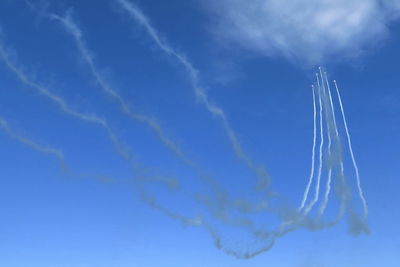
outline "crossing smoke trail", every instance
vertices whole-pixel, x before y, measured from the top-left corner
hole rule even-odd
[[[7,134],[11,137],[20,142],[26,145],[39,152],[51,155],[55,157],[59,162],[60,163],[60,167],[63,173],[67,173],[69,172],[69,168],[67,168],[64,157],[63,153],[59,150],[46,146],[37,143],[32,140],[22,136],[18,134],[10,127],[8,122],[4,119],[0,117],[0,129],[1,129]]]
[[[368,207],[367,202],[365,198],[361,184],[361,183],[358,166],[357,165],[352,147],[351,137],[348,129],[347,122],[342,102],[340,93],[337,84],[336,80],[334,80],[334,82],[339,102],[343,121],[346,133],[348,144],[349,149],[352,161],[356,176],[357,186],[359,194],[359,196],[362,202],[364,211],[364,219],[367,219],[368,215]]]
[[[195,95],[211,114],[219,118],[237,157],[244,161],[247,167],[253,171],[257,176],[259,180],[258,183],[258,189],[262,190],[268,187],[270,183],[270,179],[264,167],[258,165],[244,152],[233,129],[232,129],[224,112],[221,108],[211,102],[205,90],[201,87],[198,75],[198,71],[187,58],[175,50],[164,41],[160,37],[157,31],[151,24],[149,20],[139,8],[133,3],[127,0],[113,0],[117,3],[130,15],[133,20],[144,28],[150,37],[163,52],[170,56],[174,57],[183,67],[186,71],[190,79]]]

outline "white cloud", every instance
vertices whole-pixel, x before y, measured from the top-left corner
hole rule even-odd
[[[226,42],[239,44],[246,48],[271,56],[280,55],[294,61],[299,61],[308,65],[322,64],[327,60],[334,58],[357,56],[369,47],[384,39],[388,32],[387,24],[399,16],[400,6],[400,0],[221,0],[217,1],[209,0],[210,6],[216,22],[216,32],[219,38]]]

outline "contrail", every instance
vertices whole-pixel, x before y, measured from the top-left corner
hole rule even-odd
[[[334,82],[339,102],[343,121],[347,137],[348,144],[351,157],[356,176],[358,191],[359,191],[359,195],[362,201],[364,212],[364,217],[367,218],[368,216],[368,207],[367,202],[365,198],[361,184],[359,173],[359,171],[355,158],[352,147],[351,137],[348,129],[347,122],[342,102],[340,93],[337,84],[336,80],[334,80]]]
[[[319,197],[320,183],[322,173],[323,157],[324,134],[323,119],[323,114],[322,95],[322,91],[321,87],[318,76],[317,78],[318,86],[318,91],[320,110],[319,109],[320,123],[320,135],[321,141],[320,139],[319,156],[319,163],[317,179],[315,189],[315,195],[313,200],[306,208],[304,214],[307,215],[311,210],[315,204],[318,200]]]
[[[233,130],[229,124],[225,114],[221,108],[210,102],[209,98],[205,90],[200,85],[198,74],[198,70],[181,54],[175,50],[164,41],[160,37],[157,31],[151,24],[149,20],[135,4],[126,0],[115,0],[122,8],[130,14],[131,18],[143,27],[151,38],[163,52],[175,58],[184,68],[188,74],[195,94],[196,96],[209,112],[220,119],[230,142],[237,157],[244,161],[247,167],[253,171],[257,176],[259,180],[258,188],[263,189],[270,184],[270,179],[264,167],[255,164],[251,158],[244,152]]]
[[[70,172],[66,165],[63,153],[59,150],[46,146],[37,143],[29,139],[18,134],[10,127],[8,122],[4,119],[0,117],[0,128],[11,137],[24,144],[39,152],[45,153],[53,156],[59,161],[61,170],[65,173],[66,173]]]
[[[316,140],[316,135],[317,130],[316,123],[317,116],[316,107],[316,103],[315,90],[314,85],[312,85],[313,105],[313,137],[312,156],[311,161],[312,161],[311,165],[311,169],[309,178],[308,183],[306,187],[300,207],[297,209],[300,211],[303,209],[308,197],[309,191],[313,180],[315,168],[315,160]]]

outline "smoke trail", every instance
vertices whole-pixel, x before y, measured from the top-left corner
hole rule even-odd
[[[151,207],[162,212],[162,213],[171,218],[179,221],[185,225],[202,225],[201,220],[194,218],[188,218],[174,213],[157,202],[155,198],[148,195],[141,185],[142,182],[148,181],[152,182],[156,181],[165,184],[170,185],[172,181],[163,178],[145,175],[146,170],[132,157],[127,148],[121,145],[119,140],[115,134],[111,130],[106,121],[97,117],[81,113],[74,110],[60,97],[52,93],[45,87],[31,80],[12,60],[1,42],[0,43],[0,57],[11,71],[15,74],[22,83],[33,88],[38,92],[46,97],[58,106],[62,111],[79,119],[88,122],[96,124],[106,130],[108,136],[112,142],[117,153],[119,155],[130,164],[134,172],[136,172],[134,183],[135,187],[142,199],[144,201]],[[217,198],[221,198],[222,194],[218,194]],[[232,222],[225,220],[225,222],[233,223]]]
[[[340,172],[339,176],[340,178],[339,182],[340,186],[340,190],[338,191],[340,199],[340,208],[336,222],[342,217],[345,211],[347,205],[348,199],[348,185],[346,184],[343,159],[341,149],[342,149],[341,142],[337,126],[336,119],[335,109],[333,103],[330,86],[326,72],[325,71],[323,76],[322,68],[319,66],[319,72],[321,76],[321,80],[325,78],[327,89],[328,94],[329,98],[329,102],[328,100],[324,101],[330,105],[330,109],[327,109],[330,115],[330,119],[326,121],[330,124],[330,128],[335,130],[335,148],[334,150],[336,154],[335,164],[336,168],[338,163],[340,166]],[[333,121],[333,126],[332,124]]]
[[[107,133],[118,155],[128,162],[136,174],[135,176],[134,183],[135,187],[142,199],[152,207],[163,211],[163,213],[168,215],[173,218],[183,220],[183,217],[179,217],[174,215],[166,209],[156,203],[155,201],[151,202],[149,197],[140,185],[141,182],[149,181],[151,182],[155,181],[170,185],[171,181],[167,179],[146,175],[146,169],[142,167],[140,163],[135,160],[133,156],[129,153],[127,148],[121,144],[117,136],[112,131],[105,120],[99,118],[94,116],[81,113],[74,110],[60,97],[52,93],[45,87],[29,79],[27,75],[21,69],[17,67],[16,63],[12,61],[2,42],[0,41],[0,58],[4,61],[6,65],[18,78],[23,84],[33,88],[38,92],[46,97],[55,104],[65,113],[75,117],[83,121],[96,124],[104,129]],[[25,138],[16,135],[7,125],[6,121],[0,121],[0,126],[8,133],[15,138],[39,151],[50,153],[56,155],[58,159],[62,160],[62,164],[64,161],[61,153],[54,150],[41,146]]]
[[[253,161],[243,150],[233,130],[229,124],[225,114],[221,108],[210,102],[209,98],[205,90],[200,85],[198,74],[198,70],[180,53],[175,50],[164,41],[160,37],[157,31],[151,24],[149,20],[135,4],[127,0],[115,0],[124,10],[128,12],[132,19],[143,27],[151,38],[164,53],[173,57],[183,66],[187,73],[192,84],[192,87],[196,96],[210,113],[220,119],[230,142],[237,157],[244,161],[247,167],[253,171],[257,176],[259,180],[258,188],[261,190],[269,186],[270,182],[270,179],[264,167],[257,165]]]
[[[203,182],[210,186],[218,201],[219,213],[228,206],[232,206],[237,208],[233,202],[233,204],[226,200],[220,197],[226,194],[217,181],[208,175],[194,162],[187,157],[179,147],[178,145],[168,138],[161,126],[153,119],[147,116],[133,112],[129,105],[118,92],[107,83],[98,70],[96,66],[91,52],[85,43],[81,29],[78,26],[73,20],[71,14],[71,10],[69,10],[64,18],[54,14],[48,15],[53,19],[59,21],[68,33],[72,35],[82,58],[89,67],[96,81],[102,90],[109,96],[117,101],[120,106],[122,111],[132,119],[143,123],[150,127],[157,135],[163,144],[177,156],[179,160],[180,160],[189,167],[193,169]],[[255,204],[257,206],[250,209],[256,210],[259,205]],[[232,224],[236,222],[228,222]],[[217,217],[221,217],[216,215],[215,215]]]
[[[95,124],[105,129],[117,153],[126,160],[128,160],[134,167],[138,167],[139,165],[129,153],[127,149],[121,145],[118,139],[109,126],[106,120],[99,118],[95,116],[82,113],[76,111],[72,108],[60,97],[56,95],[51,92],[45,87],[33,81],[23,72],[21,68],[17,67],[16,63],[12,61],[2,42],[0,41],[0,58],[4,61],[6,65],[18,78],[22,83],[34,89],[39,93],[47,98],[52,102],[56,104],[63,112],[67,114],[75,117],[83,121]]]
[[[313,200],[306,208],[304,214],[307,215],[313,207],[318,200],[319,197],[320,183],[322,173],[323,157],[324,134],[323,119],[323,112],[322,97],[321,95],[322,93],[321,87],[318,76],[317,78],[318,86],[318,92],[320,111],[319,109],[320,123],[320,135],[321,141],[320,139],[319,156],[319,163],[317,179],[315,189],[315,195]]]
[[[300,207],[297,209],[300,211],[303,209],[307,200],[309,191],[313,180],[314,174],[315,164],[315,160],[316,140],[316,133],[317,129],[316,124],[316,119],[317,115],[316,108],[316,103],[315,90],[314,85],[312,85],[313,105],[313,137],[312,156],[311,161],[312,161],[311,165],[311,169],[309,178],[308,183],[306,187]]]
[[[329,163],[328,175],[324,197],[319,210],[317,216],[320,217],[322,216],[325,210],[328,203],[330,191],[331,191],[332,172],[332,168],[331,164],[333,163]],[[333,111],[326,107],[326,105],[325,104],[326,115],[327,119],[326,124],[328,135],[327,133],[328,139],[328,158],[331,162],[332,160],[332,133],[330,119],[328,115],[328,114],[331,110],[333,113],[331,117],[335,122],[335,115]],[[329,85],[327,78],[325,80],[323,75],[322,77],[321,75],[321,81],[323,84],[325,83]],[[323,85],[323,94],[325,100],[326,98],[326,92],[327,88]],[[325,103],[328,101],[324,101]],[[334,125],[336,126],[336,122]],[[337,130],[336,127],[335,130]]]
[[[337,84],[336,80],[334,80],[334,82],[339,102],[343,121],[346,133],[349,149],[352,161],[356,176],[357,185],[359,193],[359,196],[362,201],[364,212],[364,218],[366,219],[368,216],[368,207],[367,202],[365,198],[361,184],[359,173],[359,171],[355,158],[352,147],[351,137],[348,129],[347,122],[342,102],[340,93]]]
[[[185,164],[195,170],[202,180],[213,188],[214,191],[222,194],[220,187],[215,180],[207,175],[192,161],[186,156],[178,145],[166,135],[160,124],[158,124],[156,120],[145,115],[133,112],[129,105],[121,95],[112,87],[108,84],[98,70],[91,55],[91,52],[85,43],[82,32],[76,23],[72,19],[71,14],[71,10],[69,10],[64,18],[54,14],[48,15],[53,19],[59,21],[68,33],[72,35],[74,39],[81,56],[88,66],[97,83],[104,92],[110,97],[117,101],[122,111],[123,112],[132,119],[143,123],[150,127],[157,135],[161,142]]]
[[[70,169],[66,167],[64,156],[62,152],[61,151],[47,146],[41,145],[29,139],[18,134],[10,127],[8,122],[4,119],[0,117],[0,128],[11,137],[24,144],[39,152],[51,155],[55,157],[59,162],[60,163],[60,167],[63,173],[68,173]]]
[[[101,75],[95,65],[91,51],[87,47],[82,36],[82,33],[77,24],[72,20],[70,11],[69,10],[64,18],[54,14],[51,14],[50,17],[57,20],[62,24],[68,33],[72,35],[76,43],[78,49],[82,57],[88,66],[95,79],[97,83],[100,87],[106,94],[112,98],[117,101],[120,106],[122,111],[127,114],[130,118],[144,123],[148,125],[151,129],[155,131],[159,138],[165,146],[169,148],[172,152],[185,161],[189,164],[189,160],[184,157],[183,153],[179,147],[170,139],[166,135],[161,127],[154,119],[144,115],[136,113],[132,111],[129,105],[118,92],[107,83]]]

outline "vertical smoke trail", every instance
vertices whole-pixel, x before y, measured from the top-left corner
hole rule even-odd
[[[340,153],[335,157],[340,160],[339,161],[340,169],[340,178],[339,182],[340,186],[344,191],[343,192],[339,192],[340,196],[340,209],[338,214],[338,218],[337,220],[342,217],[345,211],[347,205],[348,197],[346,190],[347,186],[345,179],[344,167],[343,158],[341,154],[341,142],[337,126],[335,110],[332,97],[330,85],[328,79],[326,72],[324,72],[329,99],[330,109],[329,109],[333,123],[333,127],[335,131],[335,153]],[[320,72],[320,73],[322,77],[322,69],[321,67],[319,68]],[[335,165],[337,164],[336,162]]]
[[[348,144],[351,157],[356,176],[358,191],[359,191],[359,195],[362,201],[364,212],[364,217],[367,218],[368,216],[368,207],[367,202],[365,198],[361,184],[359,173],[359,171],[355,158],[352,147],[351,137],[348,129],[347,122],[342,102],[340,93],[337,84],[336,80],[334,80],[334,82],[340,106],[343,121],[347,137]]]
[[[321,138],[319,150],[319,163],[318,172],[315,190],[315,195],[313,200],[306,208],[304,212],[306,216],[311,210],[315,204],[318,200],[319,197],[320,183],[322,173],[323,157],[324,134],[323,117],[323,112],[322,95],[322,91],[318,76],[317,77],[318,92],[320,111],[319,109],[320,123],[320,136]]]
[[[331,89],[329,84],[328,79],[326,72],[325,73],[325,78],[327,82],[327,83],[329,98],[331,109],[334,126],[336,137],[336,141],[339,146],[340,144],[340,138],[337,126],[336,119],[335,111],[333,103],[333,101],[331,93]],[[340,158],[340,168],[342,180],[345,176],[344,173],[344,166],[343,161],[341,156]],[[344,179],[342,182],[344,183],[345,182]]]
[[[208,111],[213,115],[218,117],[221,121],[224,129],[232,146],[236,156],[245,162],[246,166],[256,174],[259,180],[259,189],[263,189],[269,185],[270,181],[269,177],[264,167],[262,167],[254,163],[252,159],[244,152],[233,130],[229,124],[225,114],[221,108],[210,102],[209,98],[205,90],[200,85],[198,75],[198,71],[194,67],[183,55],[176,51],[160,38],[158,33],[152,25],[149,20],[137,6],[128,0],[114,0],[126,11],[127,11],[132,18],[134,20],[143,27],[151,38],[164,53],[173,57],[182,65],[189,75],[192,86],[196,96],[203,104]]]
[[[8,122],[2,118],[0,118],[0,128],[11,137],[24,144],[39,152],[52,155],[53,156],[59,161],[61,170],[65,173],[68,173],[69,169],[67,167],[65,163],[64,156],[62,152],[56,149],[42,145],[39,144],[29,139],[18,134],[10,127]]]
[[[325,91],[329,90],[329,87],[323,86],[323,95],[325,100],[324,103],[325,103],[326,117],[327,117],[326,124],[328,135],[327,133],[328,139],[328,158],[331,162],[332,158],[332,135],[330,119],[332,117],[335,122],[335,116],[334,111],[331,115],[333,116],[327,116],[328,112],[330,113],[330,112],[334,110],[328,110],[330,109],[326,107],[326,96],[327,92]],[[318,217],[322,216],[326,208],[329,199],[329,195],[331,190],[332,172],[332,167],[330,162],[329,164],[328,175],[324,197],[319,210],[318,213]],[[329,86],[329,84],[327,78],[323,76],[320,76],[322,85],[323,83],[327,84]],[[336,123],[334,123],[334,126],[336,126]],[[337,129],[335,128],[335,129],[337,133]],[[320,70],[321,72],[321,67]]]
[[[309,191],[313,180],[315,168],[315,160],[316,140],[316,133],[317,129],[316,124],[317,115],[316,108],[316,103],[315,90],[314,85],[312,85],[313,103],[313,139],[312,154],[311,161],[312,161],[311,165],[311,169],[309,178],[308,183],[306,187],[300,207],[299,206],[298,211],[300,211],[303,209],[308,197]]]

